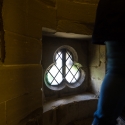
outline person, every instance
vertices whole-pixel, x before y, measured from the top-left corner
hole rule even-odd
[[[97,108],[95,112],[94,111],[94,116],[93,120],[92,125],[116,125],[117,123],[117,119],[121,113],[125,105],[125,0],[100,0],[98,4],[96,12],[96,16],[94,28],[92,36],[92,40],[93,44],[104,45],[106,46],[106,56],[107,60],[106,65],[106,73],[103,81],[101,87],[98,102]]]

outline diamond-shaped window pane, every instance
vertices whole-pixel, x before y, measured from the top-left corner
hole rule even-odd
[[[59,51],[56,55],[56,65],[58,68],[58,69],[62,68],[62,53],[60,52]]]
[[[57,52],[56,57],[55,59],[58,60],[60,58],[62,61],[62,53],[61,52]]]
[[[62,60],[59,58],[56,62],[56,67],[57,65],[58,69],[61,69],[62,67]]]
[[[66,53],[66,65],[68,65],[72,66],[73,65],[72,56]]]
[[[72,83],[76,82],[79,78],[80,77],[80,73],[77,67],[75,66],[71,66],[73,67],[69,70],[70,69],[66,68],[66,72],[67,73],[66,78],[67,81],[71,83]]]
[[[62,49],[56,53],[55,58],[55,64],[48,70],[47,77],[49,84],[54,85],[58,85],[64,80],[62,79],[66,79],[69,83],[73,83],[77,82],[78,78],[79,80],[80,74],[80,73],[77,67],[73,65],[73,58],[71,53],[65,49]]]
[[[75,76],[75,79],[78,79],[80,76],[80,72],[78,71]]]
[[[51,85],[58,85],[58,82],[55,80],[54,80]]]
[[[49,71],[52,75],[54,77],[57,75],[58,71],[57,67],[55,65],[53,66],[52,67]]]
[[[59,71],[58,66],[53,65],[49,71],[48,70],[47,76],[48,82],[52,85],[57,85],[61,83],[63,79],[62,76],[62,70],[60,70]]]
[[[76,76],[77,71],[78,73],[78,68],[76,66],[72,66],[71,70],[70,70],[74,76],[75,74]]]
[[[71,72],[68,72],[68,73],[65,78],[66,78],[66,80],[70,83],[73,78],[73,74],[72,76]]]
[[[59,84],[62,82],[63,78],[61,73],[59,72],[55,78],[55,79],[58,83]]]

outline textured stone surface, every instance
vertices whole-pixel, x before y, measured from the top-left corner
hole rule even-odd
[[[56,0],[38,0],[50,6],[56,6]]]
[[[97,101],[97,100],[92,94],[90,95],[91,94],[87,94],[85,95],[73,96],[72,98],[72,96],[61,100],[61,99],[57,101],[48,103],[44,105],[43,121],[44,125],[46,122],[46,125],[66,125],[71,122],[81,119],[85,119],[91,117],[93,117],[93,114],[96,109]]]
[[[20,1],[20,0],[18,2],[14,0],[11,1],[5,0],[3,8],[3,15],[4,23],[3,21],[4,26],[4,30],[5,30],[20,34],[37,38],[41,39],[39,38],[43,37],[41,35],[42,31],[42,27],[48,27],[54,29],[56,28],[57,21],[56,20],[56,9],[51,7],[49,7],[41,2],[36,0],[28,1],[30,0],[25,0]]]
[[[48,6],[36,0],[31,0],[33,1],[29,1],[28,4],[28,15],[30,15],[35,19],[39,19],[42,26],[45,27],[49,28],[56,29],[57,22],[57,18],[56,13],[57,13],[55,8]]]
[[[41,23],[42,21],[40,19],[36,18],[35,19],[32,15],[28,14],[26,18],[27,18],[27,27],[26,31],[27,29],[27,34],[28,36],[33,38],[40,39],[42,38],[42,28],[43,24]]]
[[[20,64],[40,64],[41,58],[41,51],[42,45],[41,41],[33,38],[27,37],[13,33],[7,32],[5,32],[5,42],[6,40],[5,44],[6,48],[5,47],[6,53],[5,64],[17,64],[15,65]]]
[[[99,50],[99,45],[95,45],[91,43],[89,45],[89,66],[93,66],[98,67],[100,63],[100,59]]]
[[[59,20],[57,27],[57,31],[64,32],[74,33],[79,34],[84,34],[88,35],[92,34],[92,30],[89,26],[85,24],[81,24],[78,22],[74,22],[66,20]]]
[[[69,0],[69,1],[74,2],[78,3],[77,2],[82,4],[82,3],[95,4],[96,4],[100,1],[98,0]]]
[[[42,87],[42,79],[41,74],[42,76],[42,70],[41,65],[27,65],[23,66],[24,65],[20,66],[4,66],[0,67],[0,87],[1,85],[0,90],[0,102],[1,102],[17,97],[26,93]]]
[[[36,124],[35,121],[36,116],[29,117],[33,112],[35,110],[39,109],[42,105],[42,94],[41,90],[42,84],[42,69],[40,65],[41,57],[41,49],[42,45],[40,40],[42,36],[42,27],[45,27],[57,30],[63,32],[69,32],[83,34],[91,34],[92,32],[98,0],[4,0],[2,9],[3,27],[5,32],[4,36],[5,44],[5,49],[4,53],[5,55],[5,59],[3,63],[0,67],[0,102],[5,102],[0,104],[0,112],[2,117],[0,117],[0,124],[4,125],[6,120],[8,125],[26,125],[27,121],[27,125]],[[80,102],[62,106],[59,106],[59,108],[49,112],[46,112],[45,117],[44,116],[45,121],[44,125],[64,125],[71,120],[88,116],[92,114],[95,108],[96,102],[94,101],[91,103],[86,101],[85,103]],[[104,48],[97,46],[95,48],[91,47],[91,51],[89,56],[91,57],[90,64],[91,73],[92,73],[91,78],[95,77],[95,80],[91,81],[94,89],[99,90],[100,83],[102,76],[102,71],[106,68],[102,64],[103,68],[100,67],[100,60],[103,64],[105,62],[104,53]],[[4,46],[2,46],[3,51],[4,50]],[[6,119],[5,119],[4,115],[6,115]],[[6,107],[4,106],[6,102]],[[71,116],[68,114],[70,112]],[[42,120],[41,123],[38,124],[42,124]],[[35,64],[37,65],[30,65]]]
[[[1,30],[0,32],[0,65],[1,63]]]
[[[93,116],[93,112],[94,112],[96,108],[97,100],[88,100],[90,101],[85,101],[81,102],[83,101],[76,103],[78,102],[76,102],[66,105],[63,106],[63,105],[58,108],[57,111],[57,119],[58,123],[56,124],[61,125],[63,125],[75,120],[82,118],[82,119],[85,118],[91,117]],[[83,107],[85,108],[82,108]]]
[[[100,88],[105,75],[105,63],[100,63],[102,64],[98,67],[90,67],[90,79],[91,85],[93,92],[97,94],[98,96],[100,92]]]
[[[17,33],[21,34],[26,35],[26,25],[27,27],[26,20],[26,1],[24,0],[20,1],[22,0],[18,0],[18,2],[17,2],[14,0],[10,1],[8,0],[4,0],[3,5],[3,20],[4,30],[6,30]]]
[[[105,64],[106,66],[105,62],[106,64],[105,52],[106,54],[105,47],[104,45],[93,45],[91,42],[89,45],[89,61],[90,77],[90,90],[97,94],[97,96],[98,96],[100,92],[100,88],[104,77],[105,75]]]
[[[95,19],[95,17],[96,9],[97,5],[91,4],[82,4],[73,2],[66,0],[58,0],[57,3],[57,15],[59,19],[61,18],[62,20],[62,18],[79,22],[93,23]]]
[[[56,109],[51,109],[53,110],[50,110],[44,113],[43,116],[43,125],[57,125],[57,118],[56,113]]]
[[[2,12],[1,14],[2,8],[2,2],[0,0],[0,65],[1,63],[1,52],[2,44],[1,46],[2,38],[2,29],[3,31],[2,26]]]
[[[5,112],[5,103],[0,103],[0,125],[6,125],[6,121],[5,116],[6,115]]]
[[[42,96],[41,90],[37,89],[36,90],[30,93],[28,93],[19,97],[15,98],[11,100],[7,101],[6,106],[7,116],[6,114],[7,119],[7,123],[10,125],[17,125],[21,123],[25,117],[26,117],[35,110],[41,107],[42,107],[42,98],[41,94]]]

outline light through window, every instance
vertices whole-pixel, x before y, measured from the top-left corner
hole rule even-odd
[[[78,59],[77,61],[77,54],[73,48],[65,45],[65,46],[60,47],[54,54],[53,62],[46,70],[44,76],[44,80],[47,87],[53,90],[58,90],[63,89],[66,85],[71,88],[73,88],[77,87],[81,85],[85,78],[85,74],[83,70],[80,68],[82,67],[81,64],[77,63]]]
[[[67,50],[65,49],[63,49],[59,51],[56,54],[55,59],[55,63],[54,65],[49,68],[51,69],[49,69],[46,77],[49,84],[53,85],[57,85],[61,83],[64,79],[68,81],[70,83],[74,83],[79,79],[80,73],[80,72],[78,67],[74,65],[73,60],[72,54]]]

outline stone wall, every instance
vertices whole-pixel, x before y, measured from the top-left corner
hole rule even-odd
[[[95,18],[95,14],[98,0],[4,0],[0,0],[0,6],[2,10],[2,15],[0,19],[0,23],[3,25],[2,31],[4,31],[1,36],[1,30],[0,33],[0,37],[3,38],[0,42],[1,46],[1,55],[2,59],[0,65],[0,125],[27,125],[31,124],[35,125],[37,123],[42,124],[42,90],[41,92],[42,84],[42,67],[40,63],[42,58],[42,43],[41,39],[42,35],[42,27],[44,27],[56,30],[58,32],[68,32],[80,34],[90,35],[92,34],[93,26]],[[102,79],[104,73],[103,71],[105,62],[103,57],[104,53],[104,48],[100,46],[95,46],[91,45],[90,54],[91,52],[92,57],[90,65],[90,69],[92,81],[93,86],[98,87],[98,85]],[[97,71],[101,73],[100,77],[94,75],[98,75]],[[95,54],[93,56],[93,50]]]
[[[2,60],[3,60],[2,50],[3,52],[3,47],[2,47],[4,43],[3,41],[2,43],[3,37],[3,27],[2,14],[2,6],[3,2],[1,0],[0,2],[0,65]]]
[[[105,50],[106,52],[105,47],[104,45],[94,45],[90,43],[89,48],[89,61],[90,77],[90,91],[94,92],[97,96],[99,95],[100,91],[101,84],[103,80],[105,73],[106,60],[105,55]]]

